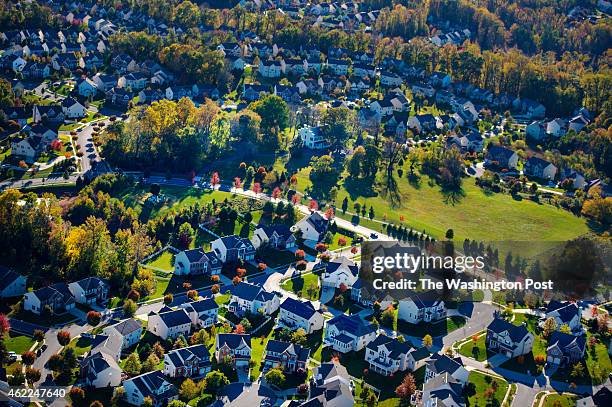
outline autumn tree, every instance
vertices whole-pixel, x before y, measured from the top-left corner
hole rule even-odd
[[[401,400],[405,401],[409,400],[411,396],[415,393],[416,389],[416,385],[414,377],[412,374],[408,373],[404,378],[399,386],[396,388],[395,393]]]

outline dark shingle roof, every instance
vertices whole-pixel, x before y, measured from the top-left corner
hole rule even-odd
[[[318,312],[310,301],[304,301],[304,302],[296,300],[288,296],[281,305],[280,308],[285,310],[302,318],[309,320],[314,314]]]

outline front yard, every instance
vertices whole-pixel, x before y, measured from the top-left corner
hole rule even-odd
[[[10,333],[5,337],[4,342],[6,347],[9,352],[12,351],[19,355],[30,349],[35,343],[33,339],[27,336]]]
[[[468,397],[468,404],[470,407],[501,406],[509,385],[505,380],[476,371],[472,371],[469,375],[469,382],[466,390]]]
[[[281,288],[295,293],[304,298],[311,300],[318,300],[320,296],[320,292],[319,277],[312,273],[307,273],[303,274],[300,274],[283,282]]]
[[[466,321],[465,318],[458,316],[452,316],[436,323],[424,323],[414,324],[398,319],[397,326],[399,332],[410,336],[423,337],[428,334],[433,337],[445,335],[465,325]]]

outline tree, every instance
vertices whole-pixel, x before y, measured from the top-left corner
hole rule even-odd
[[[171,293],[167,293],[169,294],[164,295],[164,304],[168,305],[172,303],[173,301],[173,295]]]
[[[179,395],[182,400],[188,401],[193,399],[199,394],[200,390],[196,384],[192,379],[188,378],[181,384],[179,391]]]
[[[448,240],[453,240],[454,237],[454,233],[453,229],[449,229],[446,231],[445,238]]]
[[[291,338],[291,342],[300,345],[305,345],[307,341],[307,336],[306,332],[303,328],[299,328],[294,332],[292,333]]]
[[[431,335],[427,334],[423,337],[422,341],[422,345],[427,348],[430,348],[433,344],[433,340]]]
[[[557,324],[556,320],[552,317],[547,318],[544,323],[542,328],[543,328],[544,337],[547,338],[555,331],[557,330]]]
[[[289,120],[289,110],[286,104],[281,97],[274,95],[268,95],[263,98],[251,104],[249,108],[258,114],[261,118],[261,128],[264,135],[263,143],[275,149],[279,147],[279,138],[280,132],[288,126]]]
[[[138,353],[134,352],[127,357],[123,369],[123,371],[130,375],[134,376],[140,374],[142,366]]]
[[[325,211],[325,216],[327,220],[332,221],[335,216],[334,208],[330,207]]]
[[[585,372],[584,366],[581,362],[577,362],[572,368],[570,375],[573,378],[579,378],[583,376]]]
[[[101,313],[97,311],[92,310],[87,313],[87,320],[90,325],[95,326],[99,324],[101,320]]]
[[[213,189],[216,188],[214,187],[220,183],[220,178],[218,172],[214,172],[211,177],[210,183]]]
[[[85,400],[85,392],[82,388],[74,386],[70,389],[69,393],[69,397],[72,402],[75,406],[82,405],[82,404]]]
[[[341,206],[343,214],[345,214],[348,208],[348,198],[345,196],[342,202],[342,206]]]
[[[4,337],[4,335],[10,331],[10,323],[8,318],[4,313],[0,313],[0,338]]]
[[[37,341],[39,342],[44,340],[45,336],[45,332],[39,329],[35,329],[33,333],[33,338]]]
[[[68,345],[71,339],[71,336],[69,332],[64,330],[60,330],[57,334],[57,339],[60,344],[60,345],[64,346]]]
[[[270,384],[275,386],[280,387],[284,384],[286,379],[284,374],[282,370],[275,368],[271,368],[265,375],[266,382]]]
[[[214,395],[222,388],[230,383],[227,377],[222,372],[214,370],[207,374],[204,380],[204,388],[206,392]]]
[[[91,403],[90,403],[89,407],[104,407],[103,403],[97,400],[95,400]]]
[[[140,407],[153,407],[153,404],[154,406],[153,400],[150,396],[146,396],[143,400],[142,406]]]
[[[568,334],[571,334],[571,329],[568,324],[563,324],[559,329],[560,332]]]
[[[34,352],[30,351],[25,351],[21,356],[22,363],[25,365],[30,366],[33,364],[36,358],[36,354]]]
[[[28,367],[25,372],[25,376],[27,381],[32,384],[37,382],[40,380],[41,376],[41,371],[38,369],[30,367]]]
[[[187,249],[190,245],[193,240],[195,233],[192,227],[189,223],[185,222],[179,227],[178,234],[178,240],[183,249]]]
[[[150,353],[147,358],[142,365],[142,367],[141,372],[145,373],[146,372],[150,372],[156,369],[160,362],[160,360],[154,352]]]
[[[122,307],[124,316],[128,318],[133,317],[136,312],[138,307],[136,303],[132,300],[130,299],[126,299]]]
[[[404,378],[400,385],[396,388],[395,393],[401,400],[405,401],[409,400],[411,396],[415,393],[416,389],[416,385],[414,377],[412,374],[408,373]]]

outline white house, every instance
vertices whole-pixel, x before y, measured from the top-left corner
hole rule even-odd
[[[115,359],[111,356],[104,352],[99,351],[90,353],[81,363],[81,377],[86,385],[96,388],[118,387],[121,383],[122,370]]]
[[[382,71],[380,77],[380,84],[383,86],[393,87],[400,86],[403,82],[402,78],[398,75],[394,73],[386,71]]]
[[[223,263],[234,263],[240,260],[245,261],[249,261],[254,260],[255,254],[255,249],[249,239],[234,235],[218,238],[211,243],[211,249]]]
[[[0,298],[6,298],[17,297],[25,294],[26,290],[26,277],[19,274],[7,268],[0,266]]]
[[[557,172],[557,167],[553,164],[543,159],[536,157],[530,157],[525,163],[524,168],[524,172],[529,175],[543,179],[554,180]]]
[[[217,322],[219,305],[211,298],[208,297],[203,299],[196,301],[181,304],[179,307],[185,309],[191,320],[192,325],[197,328],[201,327],[208,328]]]
[[[227,334],[217,334],[215,353],[215,357],[218,362],[225,360],[226,358],[230,358],[235,366],[238,368],[248,369],[248,365],[251,358],[251,337],[247,334],[236,334],[231,333]]]
[[[298,134],[305,147],[315,150],[321,150],[329,148],[329,144],[325,138],[322,132],[320,127],[304,126],[298,130]]]
[[[528,331],[525,325],[515,325],[505,320],[500,318],[496,315],[494,319],[487,327],[486,342],[487,350],[502,354],[508,358],[513,358],[531,352],[533,345],[534,338],[533,334]]]
[[[369,368],[377,373],[388,377],[398,371],[415,371],[415,363],[414,359],[410,358],[410,354],[414,349],[406,342],[401,342],[397,339],[381,334],[373,341],[366,346],[365,357],[365,361],[369,363]]]
[[[413,324],[418,324],[424,322],[434,322],[446,318],[446,309],[444,301],[440,300],[424,300],[417,295],[413,295],[405,299],[399,300],[398,315],[398,319],[400,319]]]
[[[296,247],[296,239],[288,226],[280,224],[276,224],[274,225],[259,225],[254,231],[252,239],[253,246],[257,249],[263,245],[279,250],[292,249]]]
[[[173,310],[166,306],[157,313],[151,312],[148,317],[148,323],[147,330],[157,336],[163,339],[173,339],[181,335],[187,336],[191,329],[192,322],[185,310],[181,308],[176,310]]]
[[[206,252],[201,248],[194,249],[186,250],[177,253],[174,260],[174,274],[179,275],[197,275],[201,274],[212,275],[217,275],[221,272],[222,265],[221,261],[213,251]]]
[[[441,353],[433,353],[426,362],[426,368],[424,381],[427,382],[437,376],[447,374],[453,377],[457,381],[464,385],[468,383],[469,372],[464,366],[461,358],[457,357],[453,358]]]
[[[105,335],[119,335],[122,339],[122,349],[127,349],[139,342],[142,334],[142,323],[139,319],[131,318],[110,325],[104,328],[103,333]]]
[[[211,371],[212,367],[210,354],[206,345],[200,344],[178,349],[173,349],[164,355],[164,366],[163,371],[166,376],[174,378],[178,377],[187,378],[199,378],[204,376]]]
[[[278,60],[270,61],[266,61],[260,60],[259,68],[259,72],[262,77],[269,78],[279,78],[285,71],[285,64],[283,60],[277,61]]]
[[[277,311],[280,305],[280,300],[278,295],[267,291],[258,285],[245,282],[240,282],[233,288],[228,306],[228,310],[238,315],[243,315],[246,313],[261,313],[265,315],[269,315]]]
[[[359,272],[359,268],[355,263],[346,257],[342,256],[332,260],[328,263],[322,276],[322,285],[326,287],[332,287],[339,288],[342,284],[348,288],[351,288],[358,278]]]
[[[367,323],[357,315],[348,316],[344,314],[340,314],[326,322],[324,344],[329,346],[339,352],[345,353],[351,351],[359,351],[365,347],[376,338],[377,327],[373,324]]]
[[[46,310],[54,314],[62,314],[75,307],[75,303],[74,298],[68,288],[67,283],[57,283],[55,284],[41,288],[35,291],[27,292],[24,296],[24,302],[23,306],[24,310],[32,312],[38,315],[43,314]]]
[[[154,407],[159,407],[178,399],[178,392],[174,385],[168,381],[160,370],[156,370],[128,379],[123,382],[123,387],[125,391],[125,400],[130,404],[141,407],[146,397],[150,397],[153,401]]]
[[[109,288],[107,283],[96,277],[89,277],[84,279],[74,282],[68,284],[68,287],[76,302],[80,304],[91,304],[102,303],[107,300],[108,292]]]
[[[66,118],[73,119],[77,119],[82,118],[86,116],[86,108],[81,103],[70,97],[66,97],[61,103],[63,113]]]
[[[563,119],[557,118],[546,123],[546,133],[554,137],[560,137],[566,134],[567,130],[567,121]]]
[[[317,242],[321,241],[324,237],[327,231],[329,224],[329,220],[327,219],[318,212],[313,212],[312,214],[302,219],[291,228],[295,232],[299,231],[301,233],[301,237],[306,241]]]
[[[301,301],[288,297],[287,297],[280,306],[280,310],[278,318],[277,325],[294,331],[301,328],[308,334],[310,334],[323,328],[324,323],[324,319],[321,311],[316,309],[312,302],[308,301]]]

